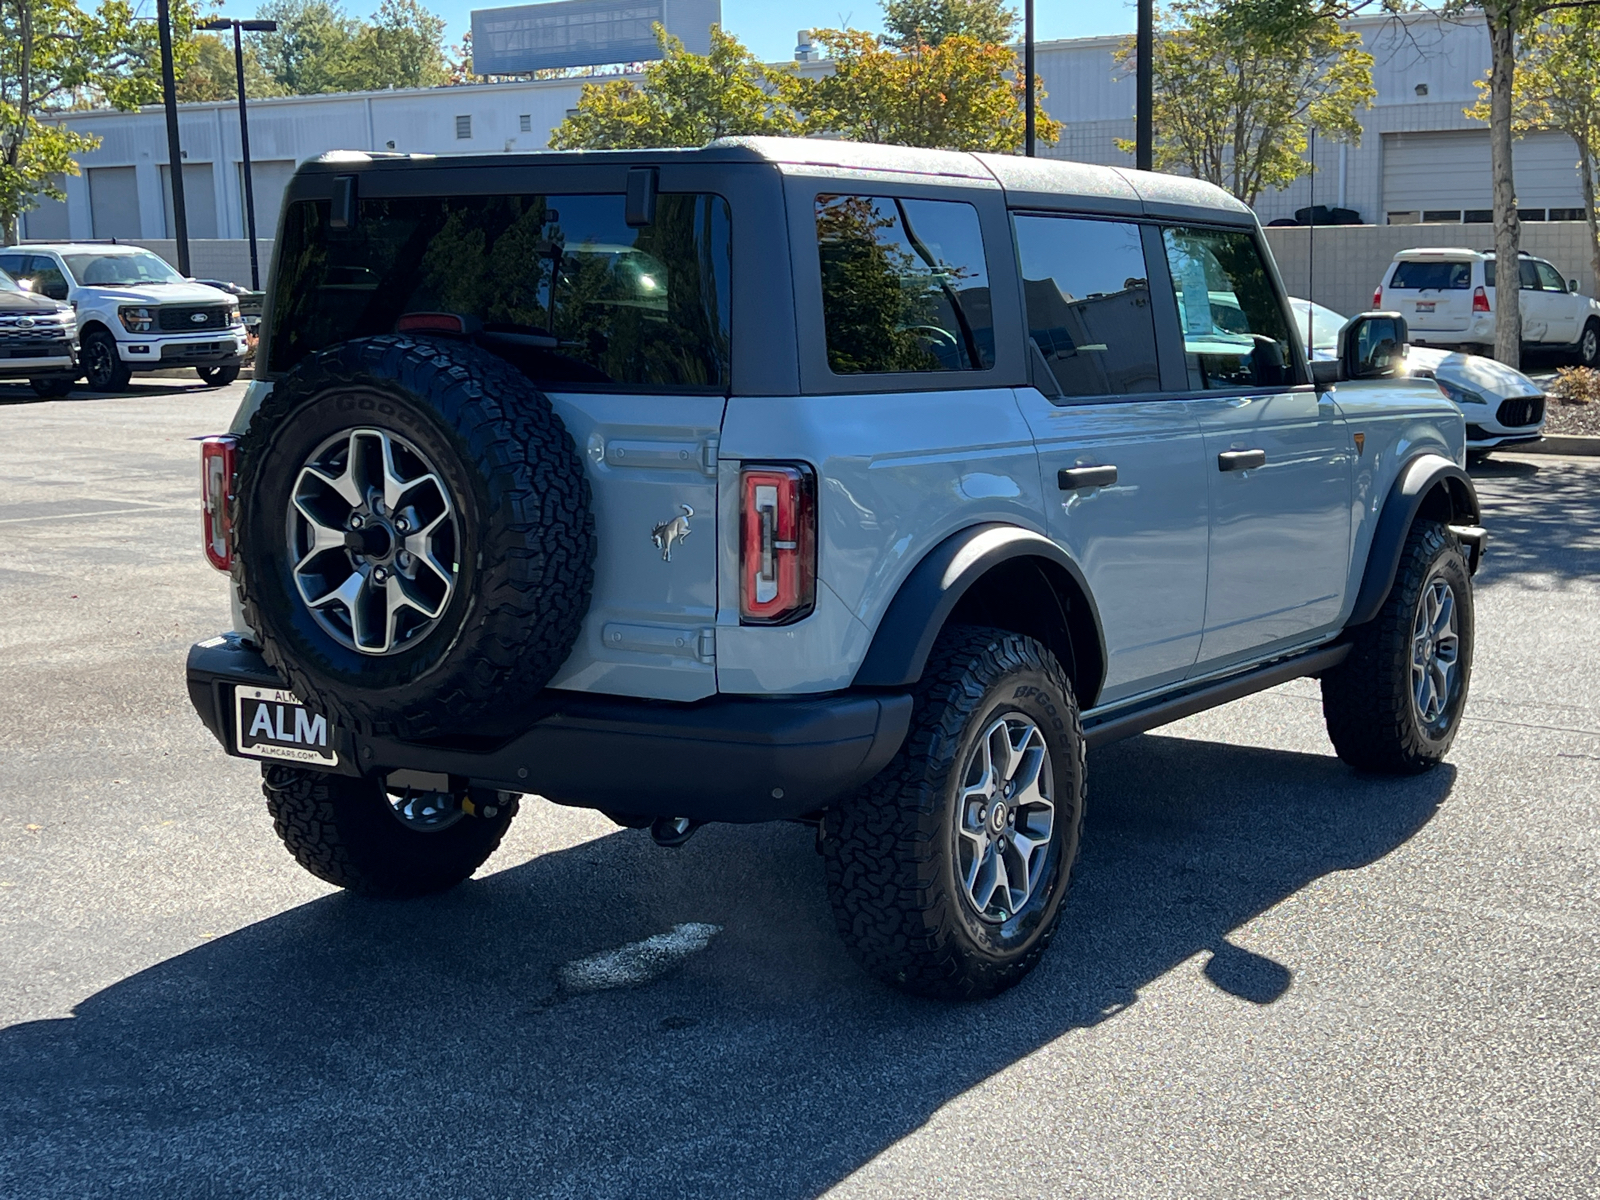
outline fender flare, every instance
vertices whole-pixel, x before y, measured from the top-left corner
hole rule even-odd
[[[1081,598],[1098,639],[1098,662],[1103,677],[1106,659],[1103,630],[1095,602],[1081,569],[1054,541],[1027,529],[1002,523],[985,523],[957,531],[935,546],[905,578],[877,626],[870,646],[854,679],[853,687],[903,687],[920,680],[934,641],[964,594],[986,573],[1005,562],[1025,558],[1041,559],[1067,573],[1080,597],[1058,597],[1066,607]],[[1101,680],[1095,679],[1087,694],[1097,693]]]
[[[1363,577],[1348,624],[1358,626],[1376,617],[1390,593],[1409,531],[1427,499],[1442,487],[1449,505],[1450,521],[1471,547],[1470,564],[1475,571],[1486,535],[1476,525],[1482,513],[1474,485],[1465,470],[1452,460],[1436,453],[1423,451],[1403,464],[1380,510]]]

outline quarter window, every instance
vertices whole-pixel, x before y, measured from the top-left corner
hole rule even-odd
[[[1295,383],[1287,317],[1253,238],[1249,233],[1190,228],[1169,228],[1162,232],[1176,297],[1191,388],[1213,389],[1280,386]]]
[[[994,365],[994,341],[988,276],[976,208],[968,203],[849,195],[818,196],[816,214],[828,362],[831,370],[840,375],[989,369]]]
[[[1139,225],[1048,216],[1018,216],[1015,223],[1030,335],[1065,397],[1106,396],[1158,391],[1160,382],[1149,282]]]

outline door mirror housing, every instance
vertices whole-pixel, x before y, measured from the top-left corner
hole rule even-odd
[[[1403,374],[1409,347],[1409,330],[1405,318],[1396,312],[1367,312],[1354,317],[1339,331],[1338,354],[1342,378],[1349,380],[1392,378]]]
[[[1570,294],[1577,294],[1579,290],[1578,280],[1574,278],[1567,280],[1567,288]]]

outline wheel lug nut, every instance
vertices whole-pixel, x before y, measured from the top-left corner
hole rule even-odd
[[[354,529],[362,527],[363,522],[362,517],[358,514],[352,514],[349,519],[348,523],[350,528]]]
[[[397,531],[403,534],[408,533],[410,529],[409,522],[402,518],[396,521],[395,526]]]
[[[373,575],[376,582],[381,583],[386,581],[388,573],[384,568],[379,567],[374,570]]]
[[[398,556],[397,560],[399,565],[403,568],[410,567],[412,560],[412,555],[408,552],[402,551]]]

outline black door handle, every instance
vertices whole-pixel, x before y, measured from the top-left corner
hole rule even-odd
[[[1061,490],[1073,490],[1109,486],[1116,483],[1118,478],[1118,471],[1116,465],[1093,465],[1058,470],[1058,485]]]
[[[1265,466],[1267,459],[1266,452],[1261,449],[1224,451],[1218,455],[1218,467],[1221,472],[1246,470]]]

